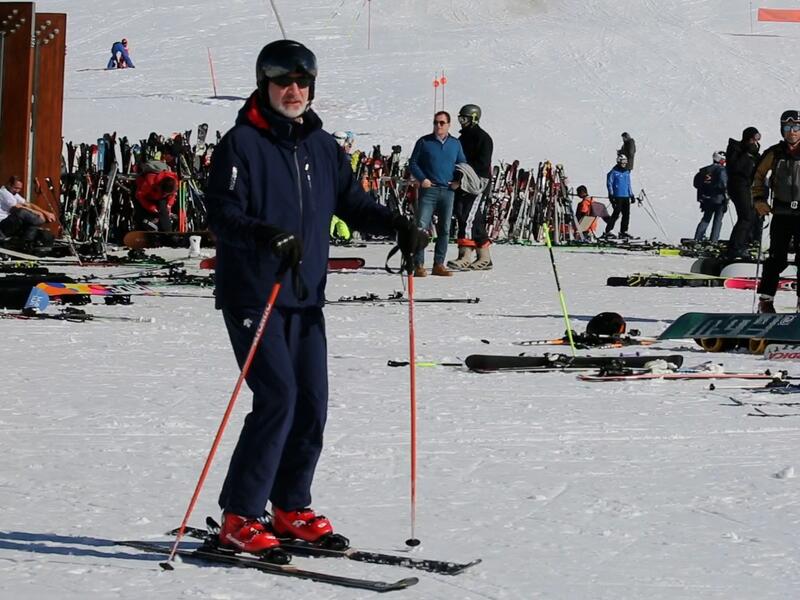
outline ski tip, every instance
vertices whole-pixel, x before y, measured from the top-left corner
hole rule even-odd
[[[172,571],[174,570],[174,566],[172,565],[170,561],[164,561],[159,563],[159,565],[163,570],[168,571]]]

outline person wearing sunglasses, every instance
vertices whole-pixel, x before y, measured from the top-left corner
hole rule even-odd
[[[433,216],[437,215],[437,236],[434,253],[434,262],[431,274],[439,276],[451,276],[452,272],[445,266],[445,262],[450,231],[454,198],[454,190],[459,187],[456,177],[456,164],[467,162],[460,142],[449,134],[451,118],[447,111],[439,111],[433,117],[433,132],[418,139],[410,157],[409,166],[412,175],[419,182],[420,188],[416,210],[416,223],[422,229],[426,230],[430,227]],[[419,251],[415,257],[415,277],[427,277],[427,271],[424,266],[424,251]]]
[[[770,226],[770,243],[768,256],[764,263],[763,274],[758,288],[759,298],[759,313],[775,313],[774,298],[781,272],[788,266],[788,254],[790,250],[795,253],[795,265],[800,264],[800,254],[798,244],[800,237],[800,110],[787,110],[781,115],[780,122],[782,141],[766,150],[756,169],[752,187],[752,197],[756,213],[760,216],[772,215]],[[771,191],[772,197],[772,206],[767,202]],[[798,310],[800,310],[800,299],[798,299]]]
[[[344,548],[348,539],[333,533],[331,521],[310,509],[312,480],[322,450],[328,395],[326,336],[323,309],[329,251],[329,226],[334,212],[360,231],[382,235],[397,233],[399,249],[409,258],[428,243],[427,235],[406,217],[396,216],[360,188],[346,155],[312,108],[318,71],[316,56],[303,44],[287,39],[266,44],[256,59],[256,89],[240,111],[236,123],[215,148],[205,200],[209,226],[216,238],[216,306],[222,314],[239,368],[243,366],[271,292],[282,282],[246,380],[253,393],[252,411],[246,417],[218,499],[224,518],[218,538],[219,544],[232,550],[260,554],[279,553],[280,537]],[[271,521],[263,520],[268,501],[271,505]]]
[[[730,138],[726,151],[726,163],[725,167],[728,178],[727,191],[737,214],[737,219],[730,236],[727,252],[728,260],[750,260],[749,246],[761,227],[760,219],[756,218],[751,196],[751,188],[756,167],[760,160],[760,145],[761,135],[757,128],[751,126],[743,130],[741,140]]]

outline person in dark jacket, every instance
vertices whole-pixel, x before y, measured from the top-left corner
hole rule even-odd
[[[755,211],[760,217],[771,213],[769,254],[764,263],[763,275],[758,287],[759,299],[759,313],[774,313],[774,298],[781,272],[788,266],[788,254],[790,250],[795,253],[795,262],[800,271],[800,254],[798,244],[800,237],[800,110],[787,110],[780,117],[782,141],[766,150],[757,166],[752,185],[752,198]],[[772,207],[767,203],[772,191]],[[800,311],[800,297],[797,304]]]
[[[467,104],[460,109],[458,119],[461,127],[459,139],[467,162],[481,179],[484,191],[477,195],[469,193],[460,188],[455,191],[454,209],[457,225],[457,241],[459,253],[456,259],[448,262],[447,266],[452,269],[463,269],[486,270],[492,268],[492,261],[489,249],[490,243],[486,230],[482,203],[491,178],[493,143],[491,136],[480,127],[481,108],[474,104]],[[473,249],[477,249],[477,259],[473,261],[472,255]]]
[[[106,69],[127,68],[135,68],[129,53],[128,46],[128,40],[124,38],[122,40],[114,43],[111,49],[111,57],[108,62]]]
[[[329,249],[329,226],[334,212],[363,231],[387,236],[397,230],[398,244],[408,259],[427,244],[427,235],[403,216],[394,216],[360,188],[345,154],[310,106],[314,97],[317,72],[316,56],[305,46],[292,40],[279,40],[266,45],[257,58],[257,88],[240,111],[235,125],[215,148],[205,200],[210,228],[216,237],[216,305],[222,312],[237,362],[242,368],[273,286],[291,272],[291,280],[281,287],[246,379],[253,393],[253,408],[246,418],[218,500],[224,516],[218,542],[231,549],[266,554],[280,545],[277,536],[346,545],[346,538],[334,536],[331,522],[310,509],[313,474],[322,449],[328,394],[325,324],[322,313]],[[269,525],[262,520],[268,500],[273,508]]]
[[[613,208],[611,216],[607,222],[605,231],[602,237],[609,238],[614,237],[612,231],[620,215],[622,216],[619,238],[629,238],[628,230],[630,218],[630,207],[634,199],[627,156],[619,154],[617,158],[617,164],[607,173],[607,189],[610,202]]]
[[[712,154],[712,164],[702,167],[694,177],[693,185],[697,191],[697,200],[703,213],[702,219],[695,230],[694,241],[702,241],[709,225],[713,219],[712,233],[709,239],[713,243],[718,242],[724,215],[727,210],[727,174],[725,168],[725,152],[717,151]]]
[[[426,229],[430,226],[434,213],[437,217],[437,236],[434,253],[434,262],[431,274],[439,276],[451,276],[452,272],[444,264],[447,252],[452,214],[454,195],[453,191],[459,187],[455,174],[455,165],[467,162],[460,142],[449,134],[451,116],[445,111],[439,111],[434,115],[433,132],[418,139],[409,160],[410,172],[419,183],[420,189],[417,204],[416,223],[421,228]],[[424,252],[417,252],[415,276],[424,277],[428,274],[424,266]]]
[[[753,239],[754,232],[760,229],[760,220],[756,218],[751,197],[751,187],[757,164],[760,160],[760,145],[761,135],[755,127],[748,127],[743,130],[741,142],[730,138],[726,152],[726,169],[728,180],[727,188],[728,194],[736,210],[737,220],[731,233],[728,249],[728,257],[735,260],[741,258],[749,259],[748,249]]]
[[[632,171],[633,169],[636,150],[635,140],[627,132],[623,132],[621,135],[623,143],[617,153],[626,156],[627,160],[627,170]]]

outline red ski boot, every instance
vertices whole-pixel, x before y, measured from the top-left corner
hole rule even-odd
[[[261,554],[278,547],[280,543],[274,534],[268,530],[260,520],[241,516],[226,512],[223,516],[223,522],[219,534],[219,543],[224,548],[256,554]]]
[[[349,547],[349,540],[343,536],[333,533],[333,528],[330,522],[326,517],[319,515],[309,508],[285,511],[273,506],[272,526],[275,533],[278,537],[292,538],[333,549],[341,550]]]

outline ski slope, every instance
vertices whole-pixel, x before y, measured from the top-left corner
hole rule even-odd
[[[419,574],[420,584],[394,597],[446,600],[575,599],[782,599],[794,597],[800,581],[796,535],[800,494],[796,477],[800,416],[754,418],[752,403],[777,400],[739,390],[711,390],[701,381],[665,381],[589,384],[568,373],[479,375],[450,367],[418,369],[419,471],[416,556],[462,560],[482,557],[483,564],[456,578]],[[544,158],[563,163],[573,182],[601,194],[623,130],[631,133],[638,145],[633,185],[646,189],[673,240],[691,233],[699,217],[691,182],[692,173],[747,124],[761,128],[766,146],[777,140],[777,115],[798,100],[793,50],[799,33],[790,25],[757,25],[750,35],[746,1],[491,0],[372,2],[372,49],[366,50],[366,7],[358,0],[320,0],[292,3],[276,0],[288,34],[315,49],[321,64],[315,104],[328,128],[356,130],[358,146],[410,144],[430,128],[433,72],[447,72],[446,107],[455,113],[463,102],[479,103],[496,145],[495,159],[534,165]],[[181,519],[237,375],[221,317],[210,298],[137,297],[131,306],[91,305],[92,313],[154,318],[154,323],[1,321],[0,359],[7,374],[0,395],[0,597],[33,599],[262,598],[368,599],[374,595],[240,570],[182,565],[169,574],[159,570],[156,556],[113,545],[114,539],[159,539]],[[253,62],[262,44],[280,35],[266,2],[90,2],[41,0],[37,10],[69,12],[65,139],[90,140],[110,129],[137,139],[152,131],[182,131],[203,122],[224,131],[253,87]],[[314,505],[359,547],[400,550],[409,533],[408,371],[386,367],[386,362],[407,359],[407,308],[401,305],[327,307],[331,393],[326,445],[315,480]],[[560,336],[565,330],[546,249],[495,247],[495,270],[417,281],[417,297],[481,297],[478,305],[418,304],[417,345],[420,360],[457,361],[472,353],[516,354],[524,350],[512,341]],[[599,311],[616,310],[645,335],[656,335],[677,315],[692,310],[750,311],[752,293],[721,289],[632,289],[604,287],[605,278],[637,271],[688,270],[691,259],[563,250],[555,254],[575,329]],[[216,495],[250,397],[243,392],[192,520],[218,514]],[[398,290],[401,280],[373,268],[329,277],[328,298]],[[668,342],[646,352],[683,353],[688,367],[715,358],[731,370],[761,370],[779,365],[744,354],[703,354],[690,342]],[[405,569],[296,558],[297,565],[353,576],[395,579],[415,574]],[[111,42],[127,36],[138,69],[114,72],[80,70],[104,66]],[[333,250],[332,255],[364,256],[370,268],[383,265],[388,246]],[[659,233],[643,214],[633,212],[631,230],[650,237]],[[206,47],[213,51],[221,98],[212,98]],[[800,413],[796,406],[761,406],[774,414]],[[98,278],[129,269],[91,268]],[[794,308],[793,295],[782,294],[776,306]],[[207,289],[179,288],[187,294],[208,295]]]

